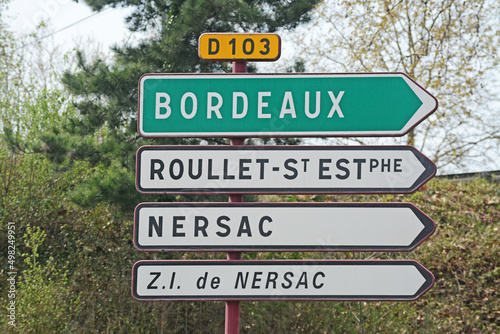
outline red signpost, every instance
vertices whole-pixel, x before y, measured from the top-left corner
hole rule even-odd
[[[235,334],[239,333],[240,313],[240,301],[226,301],[225,326],[225,334]],[[233,61],[233,73],[246,73],[247,69],[247,61]],[[243,195],[239,194],[229,195],[229,202],[236,203],[243,202]],[[227,252],[227,260],[241,260],[241,252]],[[244,145],[245,138],[230,138],[230,145],[234,146],[237,145]]]

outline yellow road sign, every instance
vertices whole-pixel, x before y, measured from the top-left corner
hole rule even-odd
[[[243,33],[205,33],[200,36],[199,40],[198,49],[199,57],[204,60],[226,60],[230,61],[237,60],[260,61],[274,61],[280,58],[281,52],[281,40],[278,34],[253,33],[249,34]]]

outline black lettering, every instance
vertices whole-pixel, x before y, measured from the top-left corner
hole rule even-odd
[[[264,231],[263,225],[265,221],[269,223],[273,221],[272,220],[271,217],[267,216],[265,216],[261,218],[259,224],[259,232],[261,236],[265,237],[269,237],[272,233],[272,231],[270,230]]]
[[[341,179],[343,180],[348,178],[350,174],[350,172],[348,168],[343,166],[341,166],[341,163],[345,164],[349,164],[349,161],[346,159],[339,159],[336,164],[336,166],[339,170],[344,171],[345,174],[344,175],[338,174],[334,175],[339,179]]]
[[[261,280],[260,276],[264,273],[262,272],[255,272],[254,275],[252,283],[252,289],[259,289],[260,287],[260,285],[255,284],[261,281]]]
[[[361,165],[366,162],[366,159],[355,159],[352,161],[358,165],[357,172],[357,179],[361,179],[362,166]]]
[[[394,159],[394,172],[401,172],[403,171],[401,165],[402,159]]]
[[[384,163],[384,159],[382,159],[381,173],[382,172],[384,172],[384,169],[387,168],[387,172],[390,172],[390,159],[387,160],[387,163]]]
[[[160,276],[161,274],[161,272],[152,272],[149,274],[154,276],[154,277],[152,281],[147,285],[147,289],[158,289],[158,286],[153,286],[153,285]]]
[[[188,166],[188,173],[191,179],[195,179],[193,180],[199,179],[202,173],[202,159],[198,159],[198,173],[195,175],[193,171],[193,159],[189,159]]]
[[[170,164],[169,171],[170,177],[175,180],[177,180],[181,178],[183,174],[184,170],[184,167],[182,161],[179,159],[174,159]],[[174,169],[175,164],[178,164],[178,174],[176,175],[175,176]]]
[[[264,164],[269,162],[269,159],[256,159],[256,162],[260,164],[260,178],[261,180],[264,179]]]
[[[162,180],[164,179],[162,173],[165,166],[164,165],[163,161],[158,159],[152,159],[151,162],[150,179],[152,180],[156,179],[154,178],[154,174],[157,174],[160,180]],[[158,169],[154,167],[157,163],[159,166],[159,168]]]
[[[245,278],[243,278],[243,274],[240,272],[238,272],[235,284],[235,289],[239,288],[238,287],[238,282],[242,281],[241,282],[241,286],[244,290],[246,287],[246,286],[248,279],[248,272],[246,272],[246,274]]]
[[[378,167],[379,163],[377,159],[370,159],[370,172],[374,171],[372,170]]]
[[[270,42],[269,39],[265,38],[264,38],[259,41],[264,43],[264,50],[266,51],[261,51],[259,52],[263,55],[265,55],[269,54],[270,50],[269,46]]]
[[[223,179],[235,179],[235,176],[233,175],[229,175],[228,172],[228,159],[224,159],[223,168]]]
[[[283,279],[289,284],[282,283],[281,286],[285,289],[289,289],[292,285],[292,281],[287,277],[289,276],[293,277],[295,275],[291,272],[285,272]]]
[[[324,166],[324,163],[330,163],[333,161],[330,159],[320,159],[319,162],[319,179],[330,179],[332,178],[331,175],[324,175],[324,171],[329,171],[330,168],[328,166]]]
[[[219,179],[219,176],[217,175],[213,175],[212,172],[212,159],[208,159],[208,179]]]
[[[240,159],[239,162],[239,179],[251,179],[251,175],[245,175],[242,173],[249,171],[249,167],[245,166],[244,165],[244,164],[251,163],[251,159]]]
[[[208,276],[208,272],[204,272],[206,273],[202,276],[198,278],[196,285],[198,289],[205,289],[207,277]]]
[[[173,289],[175,277],[176,273],[174,272],[173,271],[170,284],[169,288],[172,289]]]
[[[158,223],[156,220],[154,216],[150,216],[149,219],[149,225],[148,236],[151,237],[152,237],[153,233],[153,227],[156,232],[156,234],[158,237],[162,237],[163,219],[162,215],[161,217],[160,215],[159,218]]]
[[[202,233],[204,237],[207,237],[208,235],[206,231],[207,228],[209,223],[207,218],[203,216],[195,216],[195,221],[194,236],[197,238],[200,232]],[[200,224],[200,222],[203,222],[203,225]]]
[[[222,222],[223,220],[227,221],[231,220],[226,216],[222,216],[217,219],[217,225],[225,229],[225,232],[218,231],[216,234],[221,237],[227,237],[230,233],[230,227]]]
[[[172,236],[175,237],[184,237],[185,235],[185,233],[183,232],[179,232],[178,230],[183,228],[183,224],[178,223],[178,221],[180,221],[185,220],[185,216],[174,216],[173,219],[173,232]]]
[[[285,169],[286,169],[293,173],[291,175],[287,174],[284,174],[284,177],[289,180],[295,179],[297,177],[298,173],[297,169],[294,167],[290,166],[290,164],[297,164],[297,160],[293,159],[286,159],[284,165]]]
[[[242,234],[245,233],[250,237],[252,236],[251,230],[248,218],[248,216],[243,216],[241,220],[238,232],[237,237],[241,237]]]
[[[243,51],[245,54],[246,55],[251,55],[254,51],[254,41],[252,39],[248,38],[244,40],[243,45]],[[250,44],[250,46],[247,50],[247,44]]]
[[[214,55],[218,53],[219,52],[220,44],[218,40],[213,38],[210,38],[209,41],[209,47],[208,54],[210,55]],[[213,50],[212,47],[214,44],[215,46],[215,48]]]
[[[211,282],[211,288],[213,289],[217,289],[219,287],[220,283],[220,277],[217,277],[217,276],[213,278]]]
[[[303,285],[306,290],[308,288],[307,279],[307,272],[303,272],[299,279],[298,283],[297,281],[296,289],[300,288],[298,287],[302,285]]]
[[[229,43],[232,47],[232,55],[235,55],[236,51],[236,42],[235,38],[234,38],[230,40]]]
[[[318,289],[323,287],[325,283],[317,284],[316,279],[317,281],[317,277],[321,275],[324,279],[325,275],[323,272],[318,272],[314,275],[312,284],[315,289]]]
[[[265,288],[267,289],[271,282],[273,285],[272,289],[276,289],[276,280],[278,277],[278,273],[276,272],[269,272],[267,276],[266,284]],[[272,278],[270,277],[273,276]]]
[[[310,159],[309,159],[304,158],[300,160],[304,163],[304,172],[307,172],[307,162],[311,161],[310,160]]]

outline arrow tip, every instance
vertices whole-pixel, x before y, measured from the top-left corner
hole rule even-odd
[[[401,131],[401,136],[406,134],[429,116],[434,113],[438,106],[438,102],[436,98],[425,89],[413,80],[405,73],[401,73],[401,76],[420,100],[422,104],[409,121],[404,126]]]

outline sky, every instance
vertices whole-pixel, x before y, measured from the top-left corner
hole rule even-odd
[[[42,21],[46,23],[54,33],[51,37],[56,45],[60,45],[63,51],[68,51],[74,48],[77,42],[81,40],[92,40],[97,42],[102,45],[102,50],[107,51],[110,45],[124,41],[130,37],[130,32],[126,29],[124,18],[131,9],[115,8],[107,8],[98,13],[94,13],[82,0],[78,3],[71,0],[12,0],[8,6],[5,22],[14,33],[22,35],[34,32],[36,28]]]
[[[78,42],[90,40],[100,44],[100,51],[107,52],[112,44],[121,44],[125,41],[136,40],[141,38],[139,33],[132,34],[126,27],[124,20],[127,14],[131,12],[131,8],[107,8],[98,13],[93,12],[82,0],[77,3],[72,0],[10,0],[6,14],[5,23],[9,26],[9,30],[20,35],[26,35],[35,31],[40,22],[45,22],[54,33],[50,37],[55,45],[61,48],[63,53],[74,49]],[[270,65],[283,66],[287,63],[284,54],[292,54],[287,50],[294,50],[291,42],[292,36],[288,39],[286,35],[281,35],[282,45],[282,58]],[[274,66],[263,66],[261,71],[269,71]]]
[[[99,51],[109,52],[109,47],[116,43],[120,44],[140,37],[129,32],[124,21],[131,9],[123,8],[107,8],[98,13],[93,12],[82,0],[77,3],[72,0],[10,0],[7,11],[3,17],[8,29],[19,35],[31,34],[41,22],[45,22],[53,33],[47,38],[51,38],[54,45],[59,46],[63,53],[73,50],[79,42],[92,41],[100,46]],[[293,45],[286,34],[281,34],[282,46],[282,56],[279,61],[271,63],[265,63],[265,66],[259,67],[261,72],[281,72],[288,56],[293,54]],[[484,166],[477,165],[474,169],[484,170]],[[498,168],[496,165],[486,169]]]

